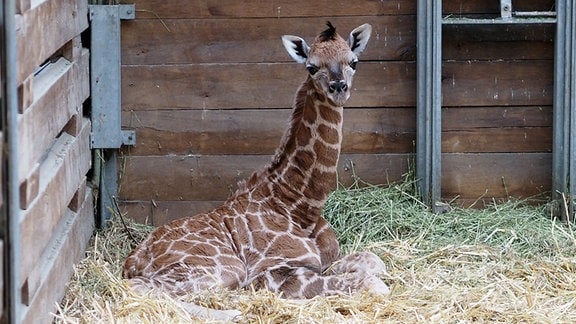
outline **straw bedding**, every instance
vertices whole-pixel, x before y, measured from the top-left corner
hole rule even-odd
[[[388,267],[388,275],[384,279],[392,288],[391,295],[384,297],[361,293],[352,296],[318,297],[305,301],[285,300],[267,291],[241,290],[218,290],[191,294],[186,301],[214,309],[235,309],[242,312],[240,323],[345,323],[420,322],[532,322],[568,323],[576,322],[576,234],[571,225],[552,221],[544,206],[531,206],[515,201],[492,205],[480,210],[456,208],[444,214],[431,214],[412,194],[413,183],[406,181],[389,187],[359,186],[338,189],[329,197],[324,213],[339,236],[343,252],[361,250],[374,252],[384,260]],[[129,235],[117,216],[108,228],[95,234],[86,258],[77,266],[66,295],[56,314],[56,323],[172,323],[211,322],[205,319],[191,319],[179,303],[167,296],[146,296],[133,293],[121,278],[120,273],[123,260],[133,247]],[[131,235],[141,241],[152,228],[127,221]]]

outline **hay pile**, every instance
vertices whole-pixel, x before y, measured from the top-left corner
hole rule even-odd
[[[412,183],[406,182],[384,188],[373,186],[339,189],[331,195],[324,213],[339,235],[344,252],[367,250],[378,254],[388,266],[389,277],[384,278],[391,286],[392,292],[389,298],[360,293],[349,297],[318,297],[305,302],[284,300],[266,291],[241,290],[237,291],[209,291],[189,296],[189,301],[216,309],[239,309],[243,314],[242,323],[301,323],[448,322],[488,321],[493,322],[576,322],[576,234],[571,226],[551,221],[544,207],[533,207],[514,202],[494,205],[482,210],[455,209],[443,214],[432,214],[411,195]],[[156,323],[190,323],[190,319],[180,305],[168,297],[149,297],[133,294],[119,276],[122,262],[131,249],[130,239],[117,218],[109,229],[96,233],[87,257],[77,268],[56,316],[56,323],[133,322]],[[129,222],[132,234],[140,241],[152,228]]]

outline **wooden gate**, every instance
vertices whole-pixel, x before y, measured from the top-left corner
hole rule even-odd
[[[76,0],[49,0],[37,1],[21,0],[16,2],[16,60],[6,63],[16,65],[15,80],[18,98],[17,124],[7,125],[17,138],[18,145],[15,151],[4,151],[10,154],[18,153],[18,164],[7,172],[18,170],[16,176],[19,188],[19,206],[10,206],[19,210],[19,236],[12,236],[13,263],[6,267],[10,282],[15,280],[14,289],[4,286],[5,295],[11,300],[11,308],[4,315],[4,321],[31,323],[51,323],[56,304],[62,297],[73,270],[73,263],[83,257],[88,241],[93,231],[94,218],[92,192],[87,183],[87,174],[91,166],[90,135],[90,122],[83,114],[83,102],[89,97],[89,52],[82,44],[81,33],[88,28],[87,11],[87,2]],[[3,2],[8,7],[15,2]]]

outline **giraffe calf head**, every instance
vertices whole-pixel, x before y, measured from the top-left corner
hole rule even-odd
[[[350,89],[358,60],[358,56],[365,48],[370,37],[372,28],[370,24],[364,24],[354,29],[350,34],[348,40],[344,40],[336,31],[335,27],[329,22],[327,23],[328,28],[315,38],[314,42],[309,46],[304,39],[297,36],[287,35],[282,37],[282,42],[288,53],[297,63],[306,63],[306,68],[317,89],[324,93],[329,100],[336,106],[343,106],[350,96]]]

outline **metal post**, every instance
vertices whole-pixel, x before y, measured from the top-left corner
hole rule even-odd
[[[573,220],[574,214],[574,201],[576,193],[576,91],[576,41],[574,40],[576,24],[576,9],[573,0],[556,0],[557,19],[555,47],[555,72],[554,95],[553,133],[553,155],[552,196],[554,202],[558,203],[555,214],[564,220]]]
[[[4,194],[6,198],[3,210],[4,219],[2,224],[4,245],[4,281],[5,287],[4,291],[5,303],[4,313],[2,320],[9,323],[20,323],[21,315],[21,288],[19,255],[20,251],[20,217],[18,155],[18,129],[17,125],[18,107],[17,80],[17,67],[15,17],[15,2],[11,0],[2,2],[1,25],[2,51],[1,55],[2,59],[1,65],[2,71],[2,128],[6,140],[5,159],[3,175],[7,185],[4,189]]]
[[[435,210],[436,203],[441,199],[441,87],[441,53],[442,39],[441,34],[442,30],[441,1],[431,0],[418,0],[417,17],[417,53],[417,132],[416,155],[416,173],[420,193],[425,203]]]
[[[117,155],[116,150],[123,145],[135,145],[135,131],[125,131],[121,129],[121,76],[120,19],[135,19],[135,5],[90,5],[89,10],[91,25],[91,99],[92,107],[91,116],[92,124],[91,145],[92,149],[98,149],[95,153],[98,160],[95,164],[95,174],[99,175],[98,179],[94,179],[99,186],[99,215],[96,222],[99,227],[105,226],[112,216],[115,204],[113,200],[117,195]]]

